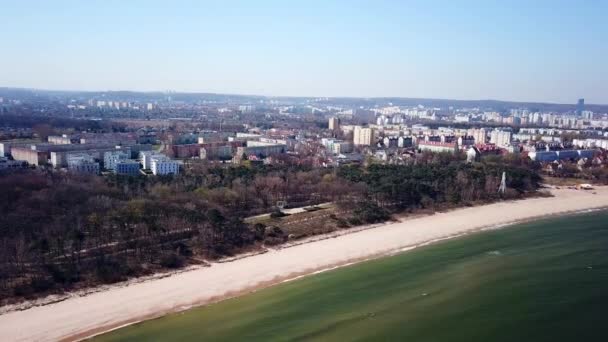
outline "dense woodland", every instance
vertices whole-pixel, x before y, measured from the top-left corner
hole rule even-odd
[[[203,166],[189,167],[183,174],[173,177],[80,176],[63,173],[34,170],[0,174],[0,248],[0,295],[4,300],[104,283],[114,282],[164,269],[176,268],[202,260],[208,260],[255,248],[281,235],[280,226],[269,229],[259,225],[252,227],[244,223],[244,217],[273,211],[277,201],[286,201],[291,208],[333,201],[349,212],[351,222],[364,223],[384,221],[393,213],[419,209],[468,205],[503,197],[516,198],[536,190],[540,179],[532,166],[518,159],[506,160],[498,158],[468,165],[455,157],[444,155],[427,155],[408,165],[377,165],[344,167],[337,169],[316,169],[294,166],[243,166],[235,167]],[[497,191],[503,171],[507,172],[509,189],[505,195],[499,195]]]

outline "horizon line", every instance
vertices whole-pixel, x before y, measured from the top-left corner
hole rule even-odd
[[[60,89],[29,87],[0,86],[0,89],[55,92],[80,93],[84,93],[125,92],[151,94],[157,93],[172,94],[205,95],[216,95],[239,96],[250,97],[273,98],[294,98],[307,99],[316,98],[339,99],[394,99],[444,101],[467,102],[495,102],[510,103],[531,104],[554,105],[567,105],[576,106],[576,103],[571,103],[544,101],[526,101],[518,100],[486,99],[456,99],[452,98],[420,97],[392,96],[318,96],[292,95],[268,95],[241,93],[223,92],[188,91],[166,90],[131,90],[123,89],[113,90],[109,89],[103,90],[86,90]],[[585,105],[598,106],[608,106],[608,104],[592,103],[585,103]]]

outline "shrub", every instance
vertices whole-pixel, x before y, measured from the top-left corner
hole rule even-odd
[[[180,255],[176,253],[169,253],[171,254],[164,255],[161,259],[161,265],[164,267],[173,269],[182,267],[185,263],[185,259]]]

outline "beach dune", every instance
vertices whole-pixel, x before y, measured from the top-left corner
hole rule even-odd
[[[218,263],[158,279],[135,283],[128,286],[118,285],[84,296],[74,296],[60,302],[18,311],[10,311],[0,315],[0,341],[37,341],[76,340],[92,336],[121,326],[234,296],[300,276],[342,265],[387,254],[439,240],[480,230],[543,217],[581,211],[588,209],[608,207],[608,188],[602,187],[592,191],[552,190],[554,197],[547,197],[505,202],[454,210],[429,216],[405,220],[330,238],[279,249],[229,262]]]

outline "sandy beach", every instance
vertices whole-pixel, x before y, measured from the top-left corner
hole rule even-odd
[[[0,315],[0,341],[39,341],[78,340],[122,326],[235,296],[290,279],[335,267],[392,253],[447,238],[542,217],[608,207],[608,186],[590,191],[581,191],[565,189],[551,190],[555,197],[548,197],[498,203],[461,209],[401,221],[325,239],[295,245],[240,259],[230,262],[214,263],[210,266],[179,273],[163,278],[123,285],[110,286],[107,290],[92,293],[85,296],[74,296],[60,302],[7,313]]]

